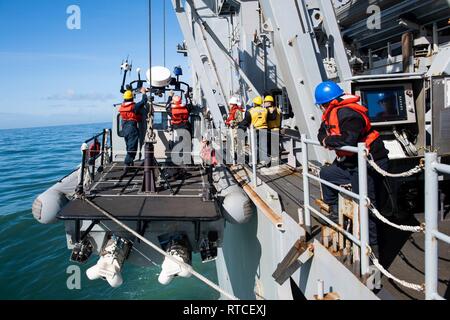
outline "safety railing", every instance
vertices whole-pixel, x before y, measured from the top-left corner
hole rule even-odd
[[[358,171],[359,195],[353,192],[324,180],[309,173],[308,145],[322,146],[318,141],[307,139],[306,135],[301,135],[302,159],[301,159],[303,179],[304,205],[304,223],[306,228],[311,229],[311,213],[317,216],[336,229],[361,248],[360,253],[360,261],[361,275],[369,274],[369,256],[367,250],[369,246],[368,205],[367,176],[366,147],[364,143],[359,143],[357,147],[346,146],[339,150],[351,152],[357,154],[358,160]],[[356,200],[359,204],[360,216],[360,223],[359,230],[353,228],[353,234],[350,233],[324,215],[320,211],[315,209],[310,203],[310,191],[309,184],[310,180],[314,180],[318,182],[334,189]]]
[[[438,279],[438,240],[440,240],[450,244],[450,238],[448,235],[441,233],[438,229],[438,195],[439,189],[438,187],[439,173],[450,174],[450,166],[438,163],[438,157],[436,153],[427,153],[425,156],[425,226],[426,224],[425,234],[425,296],[427,300],[443,300],[444,298],[439,295],[437,291]]]
[[[260,146],[268,141],[264,141],[258,145],[258,139],[264,140],[263,137],[267,138],[269,131],[265,129],[263,130],[258,130],[251,126],[245,131],[242,131],[242,136],[233,131],[238,129],[222,127],[220,125],[219,130],[215,132],[210,128],[209,138],[210,136],[214,142],[214,145],[223,150],[223,147],[221,143],[222,137],[226,137],[226,141],[231,143],[227,147],[227,154],[224,158],[226,159],[225,163],[234,165],[239,164],[245,164],[252,168],[252,183],[255,188],[258,186],[258,178],[257,174],[258,164],[258,157],[261,161],[267,153],[267,149]],[[248,157],[246,157],[245,145],[247,144],[244,141],[248,139],[248,145],[249,149],[247,153]],[[258,131],[264,131],[263,135]]]
[[[76,191],[76,195],[83,195],[85,191],[85,187],[86,179],[85,174],[87,170],[89,173],[89,179],[94,182],[95,176],[97,172],[101,173],[105,164],[105,160],[111,161],[111,159],[105,157],[109,156],[109,152],[111,147],[110,135],[111,131],[110,129],[104,129],[102,132],[97,134],[84,142],[81,147],[82,154],[82,158],[80,172],[79,182]],[[97,161],[100,157],[100,164],[98,168],[96,167]],[[101,138],[101,143],[98,142],[99,138]],[[108,143],[108,138],[109,140],[109,146]],[[91,146],[89,144],[92,142]]]
[[[450,245],[450,236],[444,234],[438,230],[438,217],[439,173],[450,174],[450,166],[438,163],[436,153],[426,153],[425,158],[425,223],[420,226],[401,226],[393,224],[382,217],[370,201],[368,197],[367,182],[367,166],[368,162],[376,170],[381,173],[367,153],[365,144],[361,143],[356,147],[345,147],[339,150],[351,152],[357,154],[358,160],[358,172],[359,194],[333,184],[309,173],[308,145],[321,146],[320,142],[307,139],[305,135],[301,135],[301,142],[302,158],[301,158],[304,194],[304,223],[307,228],[311,229],[311,212],[337,230],[361,248],[360,259],[361,275],[369,274],[369,262],[371,258],[376,267],[387,277],[406,287],[419,291],[425,291],[425,298],[429,300],[440,300],[445,299],[437,293],[438,275],[438,239]],[[378,259],[370,252],[369,237],[369,207],[378,219],[401,230],[409,232],[425,232],[425,285],[418,285],[401,280],[392,275],[380,265]],[[310,190],[309,185],[311,179],[332,188],[356,200],[359,204],[360,224],[357,231],[357,225],[353,225],[353,235],[335,223],[310,204]],[[407,175],[418,173],[423,169],[423,164],[408,171]]]

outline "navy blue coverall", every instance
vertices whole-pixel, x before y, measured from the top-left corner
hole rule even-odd
[[[140,135],[138,127],[138,123],[134,121],[122,121],[122,130],[125,140],[127,151],[127,155],[125,159],[125,166],[132,166],[134,162],[137,152],[139,144]],[[134,111],[135,114],[139,114],[141,110],[146,104],[148,100],[147,95],[144,94],[141,101],[135,104]]]
[[[357,146],[361,135],[365,128],[365,122],[362,116],[357,112],[349,108],[343,108],[338,111],[339,126],[342,134],[334,136],[328,135],[325,123],[322,123],[318,135],[318,140],[325,146],[329,148],[334,149],[346,146]],[[358,193],[359,190],[357,155],[344,158],[341,162],[336,159],[331,165],[321,168],[320,174],[320,178],[336,185],[344,185],[351,184],[353,193]],[[384,146],[383,141],[379,138],[371,144],[370,152],[376,163],[384,170],[388,170],[388,151]],[[382,186],[382,177],[369,165],[367,178],[368,188],[368,195],[371,202],[376,206],[377,201],[376,196],[376,190]],[[332,212],[331,219],[336,223],[338,219],[338,191],[332,188],[322,184],[323,201],[331,206]],[[377,245],[377,229],[376,218],[369,214],[369,239],[370,245]]]

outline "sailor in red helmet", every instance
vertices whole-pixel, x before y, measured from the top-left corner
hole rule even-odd
[[[364,142],[372,157],[382,169],[388,170],[388,151],[385,147],[379,133],[372,128],[367,108],[359,104],[360,97],[353,95],[348,95],[334,82],[329,81],[321,83],[317,88],[315,93],[316,104],[320,106],[323,112],[322,121],[318,135],[318,139],[322,145],[331,150],[346,146],[357,146],[359,142]],[[359,187],[358,182],[358,161],[357,154],[336,150],[337,157],[333,164],[322,168],[320,174],[321,179],[325,180],[337,185],[344,185],[351,184],[353,192],[358,193]],[[322,184],[323,199],[332,209],[331,218],[335,223],[338,219],[338,191]],[[372,203],[376,206],[376,191],[381,186],[382,178],[374,169],[369,167],[367,179],[368,187],[368,195]],[[377,230],[375,218],[369,215],[369,241],[375,253],[378,249]]]

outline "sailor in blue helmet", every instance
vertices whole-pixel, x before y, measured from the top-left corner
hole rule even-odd
[[[320,106],[323,112],[322,121],[318,134],[318,139],[325,148],[336,151],[337,158],[331,165],[322,167],[320,174],[321,179],[325,180],[337,185],[346,185],[351,184],[353,192],[358,193],[359,189],[358,180],[358,162],[356,154],[342,151],[336,149],[346,146],[357,146],[359,142],[364,142],[372,157],[381,168],[387,170],[388,164],[388,152],[384,146],[379,133],[372,128],[366,107],[359,105],[360,97],[343,93],[343,89],[333,82],[327,81],[318,85],[315,92],[316,104]],[[322,184],[323,201],[331,207],[331,218],[334,222],[338,223],[338,191]],[[381,185],[382,178],[373,168],[369,167],[367,180],[368,186],[368,194],[371,202],[376,206],[376,191]],[[378,254],[378,247],[376,218],[370,215],[369,220],[369,241],[376,255]]]

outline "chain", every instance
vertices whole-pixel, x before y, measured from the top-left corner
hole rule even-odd
[[[153,126],[154,120],[153,103],[151,102],[148,103],[149,109],[149,110],[147,118],[147,127],[145,143],[154,143],[156,138],[156,134],[155,134]],[[152,99],[152,97],[149,98]]]
[[[390,221],[383,216],[375,207],[370,201],[368,198],[367,200],[369,204],[369,208],[372,212],[379,220],[388,225],[395,228],[403,231],[412,232],[424,232],[425,230],[425,225],[424,223],[419,226],[414,226],[398,225]]]

